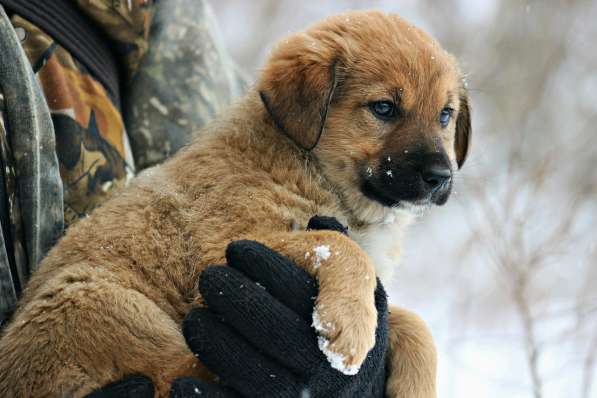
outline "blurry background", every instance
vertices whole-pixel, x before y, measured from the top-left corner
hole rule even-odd
[[[387,287],[392,302],[415,310],[431,325],[440,354],[439,397],[580,397],[597,397],[597,204],[597,1],[460,0],[338,1],[216,0],[211,2],[222,30],[224,42],[232,56],[252,81],[275,41],[326,16],[350,9],[373,8],[399,13],[435,36],[447,49],[456,55],[466,73],[473,107],[473,150],[455,184],[455,194],[446,206],[433,209],[412,229],[395,283]]]

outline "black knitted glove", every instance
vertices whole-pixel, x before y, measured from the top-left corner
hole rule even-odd
[[[315,331],[310,325],[314,300],[318,293],[317,283],[304,271],[287,258],[256,242],[238,241],[230,244],[226,254],[229,267],[210,266],[201,274],[199,289],[209,309],[199,308],[191,311],[183,323],[183,332],[191,349],[210,370],[217,375],[226,387],[213,385],[189,378],[177,380],[171,396],[190,397],[194,395],[184,395],[182,389],[209,394],[217,387],[219,397],[336,397],[383,397],[385,393],[385,356],[388,330],[386,293],[379,281],[375,295],[378,318],[375,347],[371,350],[357,375],[347,376],[332,368],[318,347]]]
[[[154,387],[151,380],[148,377],[140,375],[131,375],[120,380],[104,386],[101,388],[85,396],[85,398],[154,398]]]

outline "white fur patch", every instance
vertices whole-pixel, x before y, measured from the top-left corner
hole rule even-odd
[[[391,209],[379,222],[371,225],[363,229],[349,229],[350,236],[358,242],[361,247],[365,250],[372,260],[375,266],[377,276],[386,284],[391,281],[394,271],[398,265],[401,252],[401,243],[406,227],[412,223],[415,218],[414,212],[400,209]]]

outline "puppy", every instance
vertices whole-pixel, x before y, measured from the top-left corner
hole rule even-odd
[[[470,131],[469,106],[457,63],[432,38],[396,15],[373,12],[354,12],[330,18],[278,44],[254,89],[205,128],[199,139],[162,165],[144,172],[132,185],[72,227],[46,257],[30,281],[17,313],[0,341],[0,397],[80,397],[101,386],[135,372],[152,377],[159,396],[167,397],[172,378],[185,375],[208,378],[207,371],[188,349],[179,329],[182,319],[193,306],[202,304],[197,292],[197,278],[206,265],[223,263],[226,244],[235,239],[255,239],[290,257],[320,281],[320,290],[314,311],[315,325],[331,325],[317,331],[329,342],[325,351],[344,359],[335,367],[347,374],[354,374],[374,344],[376,317],[374,298],[377,265],[384,276],[400,253],[398,241],[410,219],[424,207],[447,202],[454,172],[466,160]],[[388,396],[419,398],[435,396],[435,349],[426,325],[411,312],[391,307]],[[315,214],[332,216],[347,225],[354,240],[332,231],[304,231],[308,220]]]

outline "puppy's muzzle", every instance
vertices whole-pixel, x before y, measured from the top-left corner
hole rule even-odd
[[[448,157],[444,153],[432,152],[414,151],[407,156],[399,156],[385,155],[375,172],[371,172],[371,168],[366,168],[365,173],[361,173],[363,182],[361,189],[366,196],[386,206],[396,206],[404,202],[421,205],[433,203],[442,206],[448,199],[451,191],[453,174]]]

